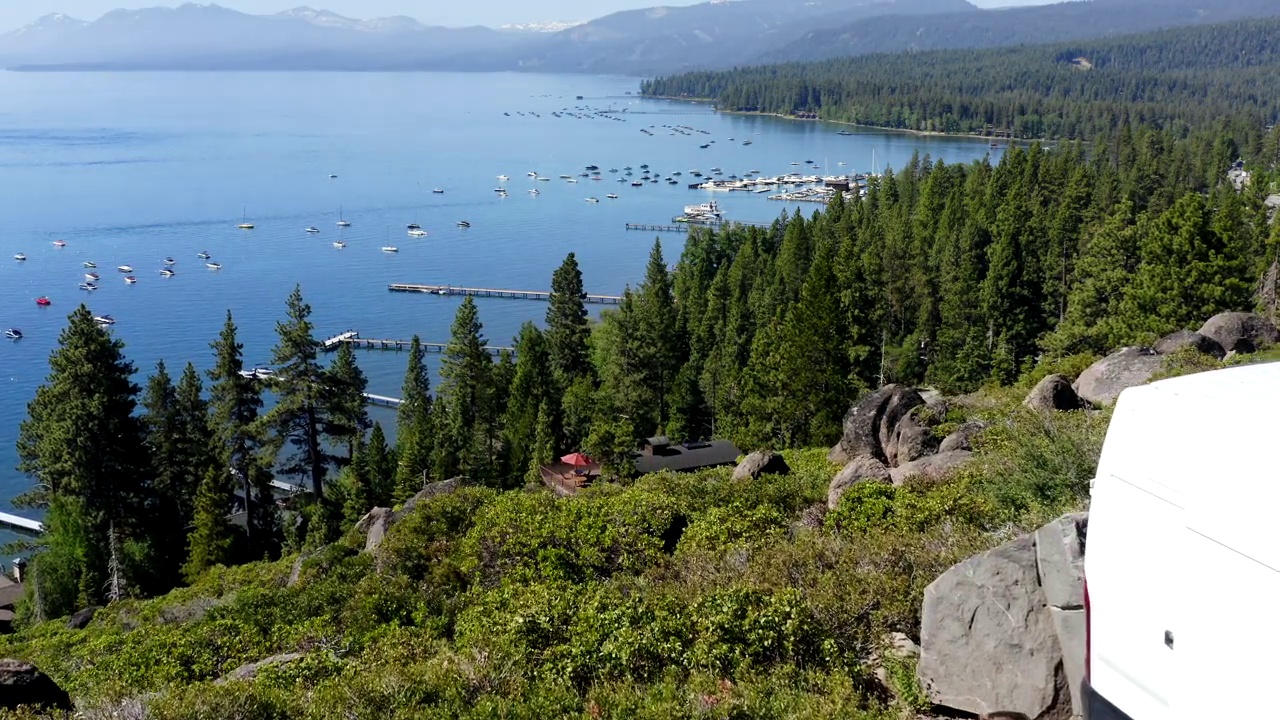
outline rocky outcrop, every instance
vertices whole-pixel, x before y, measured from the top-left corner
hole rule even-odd
[[[931,429],[921,424],[912,413],[902,418],[894,430],[891,439],[884,447],[887,464],[892,467],[906,464],[936,452],[938,448],[938,441]]]
[[[97,607],[89,607],[76,612],[67,620],[67,628],[73,630],[82,630],[87,627],[101,608]]]
[[[1146,383],[1163,368],[1163,358],[1150,348],[1138,347],[1127,347],[1119,350],[1093,364],[1080,375],[1073,387],[1080,398],[1094,405],[1111,405],[1123,390]]]
[[[891,474],[889,469],[877,459],[869,456],[861,456],[850,461],[834,478],[828,486],[827,508],[834,510],[838,505],[841,497],[847,490],[857,484],[864,482],[878,482],[887,483],[891,482]]]
[[[1088,517],[1074,514],[954,566],[927,587],[922,612],[920,659],[917,668],[918,678],[929,700],[934,704],[982,716],[1021,715],[1038,720],[1067,720],[1079,716],[1079,697],[1075,694],[1083,673],[1083,582],[1081,572]]]
[[[1197,332],[1186,330],[1180,330],[1164,337],[1155,344],[1153,349],[1158,353],[1164,355],[1171,354],[1189,348],[1201,353],[1212,356],[1220,360],[1225,357],[1226,351],[1218,341]]]
[[[373,552],[382,542],[393,522],[393,511],[389,508],[374,508],[359,520],[355,527],[356,531],[366,535],[364,552]]]
[[[1040,411],[1071,411],[1080,409],[1084,406],[1079,396],[1066,377],[1059,374],[1053,374],[1042,379],[1032,390],[1023,401],[1024,406]]]
[[[916,390],[895,384],[890,384],[866,396],[849,410],[843,422],[843,435],[840,444],[846,458],[869,456],[886,463],[890,462],[886,450],[894,440],[899,423],[915,408],[924,404],[924,400]]]
[[[832,464],[843,465],[850,461],[852,458],[848,456],[841,443],[838,443],[831,448],[827,455],[828,462]]]
[[[33,665],[19,660],[9,659],[1,659],[0,664],[0,708],[13,709],[24,706],[71,711],[73,707],[67,692],[61,688],[50,678]]]
[[[257,661],[242,665],[218,679],[214,684],[224,684],[231,681],[248,680],[255,678],[260,671],[269,667],[286,665],[304,657],[304,653],[287,653],[276,655]]]
[[[396,511],[392,519],[393,524],[414,509],[419,503],[436,496],[452,493],[464,486],[464,478],[456,477],[446,480],[427,484],[424,488],[407,500],[400,509]]]
[[[938,449],[938,453],[947,453],[959,450],[972,451],[972,439],[987,428],[987,423],[980,421],[970,421],[962,424],[942,441]]]
[[[1270,321],[1256,314],[1240,312],[1227,312],[1218,314],[1206,321],[1199,331],[1200,334],[1213,339],[1227,352],[1247,353],[1276,343],[1280,338],[1280,332]]]
[[[732,476],[733,480],[755,479],[766,474],[773,474],[782,475],[789,474],[791,470],[789,466],[781,455],[770,451],[757,451],[747,455],[735,469]]]
[[[891,481],[896,485],[901,485],[909,478],[934,479],[943,477],[965,464],[972,456],[971,451],[959,450],[955,450],[928,456],[902,466],[890,469]]]

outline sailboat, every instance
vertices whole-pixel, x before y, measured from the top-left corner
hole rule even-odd
[[[242,223],[238,225],[238,228],[244,230],[250,230],[254,229],[254,224],[247,222],[247,207],[242,210]]]
[[[351,223],[343,218],[343,213],[341,205],[340,207],[339,220],[337,223],[337,227],[350,227]]]

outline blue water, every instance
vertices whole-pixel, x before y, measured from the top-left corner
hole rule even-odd
[[[838,137],[834,126],[766,117],[715,115],[707,107],[627,96],[639,83],[629,78],[510,74],[280,74],[260,73],[0,74],[0,328],[19,327],[27,337],[0,343],[0,507],[30,484],[16,469],[15,439],[27,404],[47,372],[46,361],[67,315],[79,302],[119,320],[113,330],[140,371],[138,382],[163,357],[176,375],[188,360],[204,370],[227,308],[235,313],[248,364],[266,364],[287,293],[300,282],[321,336],[355,327],[362,336],[446,341],[459,298],[388,293],[387,283],[406,282],[543,289],[568,251],[577,252],[589,292],[615,294],[641,278],[654,233],[625,231],[627,222],[665,224],[686,205],[718,199],[732,220],[768,221],[794,206],[750,194],[691,191],[689,170],[722,167],[726,176],[758,169],[771,176],[790,172],[794,161],[814,160],[824,172],[871,169],[873,153],[879,165],[901,166],[916,150],[949,161],[966,161],[988,152],[982,141],[873,132]],[[590,163],[606,169],[647,164],[664,175],[681,170],[680,186],[530,180],[525,172],[578,175]],[[478,302],[488,339],[506,345],[525,320],[540,321],[546,308],[537,302],[481,298]],[[397,395],[406,357],[401,353],[368,351],[359,356],[374,393]],[[626,122],[551,117],[551,111],[576,106],[627,108]],[[78,289],[85,259],[97,262],[101,289],[90,295]],[[353,227],[340,233],[348,247],[332,248],[340,206]],[[683,235],[662,236],[668,261],[679,258]],[[689,125],[711,134],[670,135],[662,125]],[[157,275],[166,255],[178,260],[176,277]],[[210,272],[195,254],[208,250],[224,269]],[[133,265],[139,283],[127,286],[115,267]],[[407,238],[405,224],[420,223],[429,237]],[[500,174],[510,175],[506,200],[494,193]],[[244,214],[257,228],[236,230]],[[37,307],[33,299],[46,295],[53,307]],[[393,255],[379,251],[388,242],[401,249]],[[318,236],[302,233],[309,224],[323,230]]]

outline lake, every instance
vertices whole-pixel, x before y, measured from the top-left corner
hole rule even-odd
[[[567,252],[577,252],[589,293],[616,294],[641,280],[654,233],[625,230],[626,223],[668,224],[686,205],[717,199],[731,220],[767,222],[797,207],[759,195],[689,190],[692,169],[777,175],[797,170],[791,163],[812,160],[827,174],[882,166],[901,166],[917,151],[957,163],[987,154],[985,141],[865,131],[837,136],[838,126],[759,116],[717,115],[704,105],[634,98],[635,78],[520,74],[0,73],[0,200],[5,226],[0,236],[0,328],[20,327],[26,338],[0,342],[0,506],[31,483],[16,471],[16,433],[67,315],[81,302],[118,320],[113,329],[139,370],[138,384],[162,357],[175,377],[188,360],[203,370],[228,308],[235,314],[248,365],[266,364],[288,292],[300,282],[320,336],[355,328],[363,337],[446,340],[460,298],[387,292],[394,281],[544,290]],[[546,306],[527,300],[478,299],[487,338],[507,345],[524,321],[541,321]],[[605,170],[645,164],[665,176],[680,170],[682,184],[633,187],[626,183],[560,180],[594,164]],[[397,396],[406,356],[400,352],[360,351],[371,392]],[[615,109],[624,121],[551,116],[551,112],[577,106]],[[86,260],[97,262],[101,288],[91,294],[79,289]],[[664,253],[671,264],[679,258],[684,236],[663,233]],[[127,286],[115,267],[133,265],[138,282]],[[196,254],[207,249],[223,269],[207,270]],[[177,260],[175,277],[158,275],[167,255]],[[663,125],[690,126],[710,133],[671,134]],[[407,237],[408,223],[420,223],[427,237]],[[388,425],[394,414],[377,409],[374,418]],[[530,170],[557,179],[535,183]],[[500,184],[510,188],[506,199],[493,192]],[[339,211],[352,227],[338,231]],[[39,296],[49,296],[53,306],[37,307]],[[394,255],[379,251],[387,243],[400,248]],[[237,230],[244,217],[257,228]]]

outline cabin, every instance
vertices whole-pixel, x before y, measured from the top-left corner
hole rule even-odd
[[[675,472],[690,472],[706,468],[735,465],[741,452],[733,443],[724,440],[702,441],[693,441],[682,443],[673,443],[665,436],[646,438],[639,454],[635,459],[636,469],[640,475],[668,470]]]

